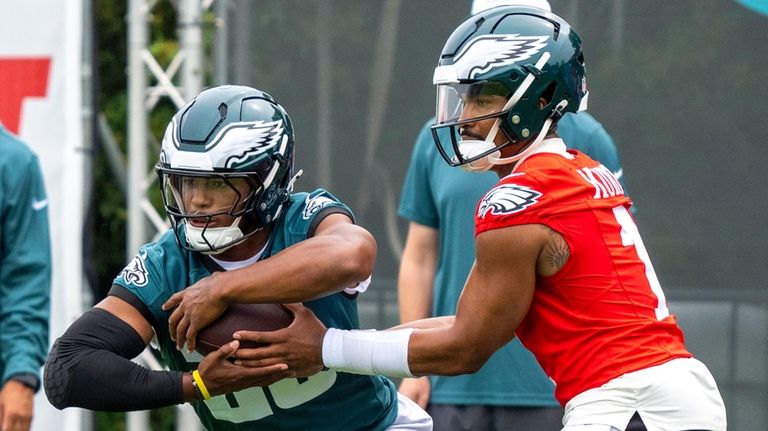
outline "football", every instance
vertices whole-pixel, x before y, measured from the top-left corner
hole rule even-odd
[[[229,306],[219,318],[198,332],[195,349],[204,355],[219,349],[223,345],[233,340],[232,335],[239,330],[262,331],[271,331],[287,327],[293,322],[293,314],[280,304],[234,304]],[[251,348],[264,346],[260,343],[241,341],[241,348]]]

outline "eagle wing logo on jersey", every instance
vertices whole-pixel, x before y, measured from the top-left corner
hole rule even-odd
[[[478,211],[478,218],[484,218],[489,212],[494,215],[502,215],[516,213],[524,210],[537,202],[543,194],[528,187],[514,184],[505,184],[496,187],[486,194],[479,204]]]
[[[121,275],[126,284],[131,284],[140,287],[145,286],[148,282],[148,274],[145,263],[146,257],[146,252],[141,252],[135,256],[121,272],[119,276]]]
[[[315,213],[324,207],[334,203],[333,199],[323,196],[317,196],[311,199],[308,196],[305,208],[303,212],[303,219],[307,220]]]
[[[505,35],[490,35],[478,37],[465,46],[455,57],[454,64],[460,78],[472,79],[495,68],[509,65],[527,60],[539,52],[545,47],[549,36],[522,36],[518,34],[509,34]]]

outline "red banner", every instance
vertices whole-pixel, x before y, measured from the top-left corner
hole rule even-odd
[[[22,106],[24,99],[28,97],[45,97],[47,93],[50,69],[50,58],[0,58],[0,80],[3,84],[3,91],[0,100],[0,120],[12,133],[19,134],[19,130]]]

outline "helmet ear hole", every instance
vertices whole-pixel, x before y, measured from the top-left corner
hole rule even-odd
[[[557,82],[551,82],[543,91],[540,96],[540,100],[545,100],[544,104],[540,106],[540,110],[544,109],[551,105],[554,98],[554,95],[557,89]]]

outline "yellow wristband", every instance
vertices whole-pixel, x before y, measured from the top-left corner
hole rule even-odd
[[[211,396],[203,382],[198,370],[193,370],[192,375],[194,381],[197,385],[197,387],[200,391],[202,395],[204,400],[212,399],[211,398]]]

